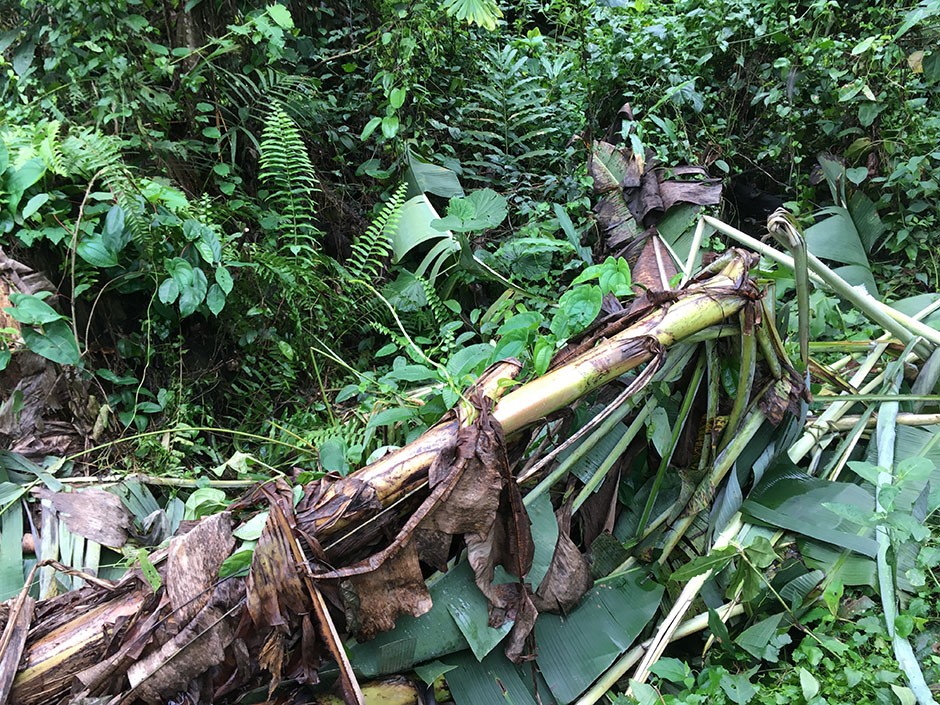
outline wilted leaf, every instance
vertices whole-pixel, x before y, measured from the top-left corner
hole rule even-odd
[[[565,614],[572,610],[591,586],[592,581],[587,562],[582,554],[570,537],[571,507],[568,503],[558,514],[559,533],[551,563],[533,599],[533,603],[540,612],[545,611],[557,612]]]
[[[431,599],[424,582],[414,544],[410,542],[394,556],[387,560],[376,570],[350,578],[342,584],[348,627],[351,633],[358,638],[371,640],[377,633],[393,629],[398,616],[404,614],[417,617],[429,611],[432,605]]]
[[[294,563],[293,555],[289,543],[294,539],[285,530],[286,519],[277,503],[272,503],[270,515],[256,546],[247,582],[247,605],[248,611],[257,629],[265,633],[269,627],[287,626],[295,617],[310,611],[310,602]]]
[[[52,504],[72,533],[112,548],[119,548],[124,545],[133,522],[129,513],[118,496],[95,487],[78,492],[56,492],[51,495]]]
[[[171,540],[168,551],[166,581],[167,594],[179,620],[185,623],[206,604],[211,594],[211,588],[217,583],[219,568],[234,548],[235,540],[232,534],[231,517],[227,512],[208,517],[199,523],[188,533]]]

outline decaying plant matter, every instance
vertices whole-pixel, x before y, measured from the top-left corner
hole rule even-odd
[[[643,306],[612,316],[570,351],[545,376],[512,387],[519,366],[499,362],[467,393],[457,409],[417,440],[345,478],[324,478],[304,488],[304,496],[295,507],[289,486],[276,482],[258,488],[226,512],[199,522],[152,559],[161,573],[157,590],[138,572],[113,585],[101,581],[35,606],[28,597],[4,606],[5,633],[0,686],[12,687],[12,702],[25,704],[62,702],[74,697],[109,697],[108,702],[161,702],[181,690],[205,702],[225,696],[266,671],[272,693],[282,678],[315,684],[328,660],[339,664],[339,683],[346,703],[365,702],[340,640],[340,628],[362,640],[393,627],[399,615],[421,615],[433,606],[420,566],[446,567],[454,537],[464,540],[476,584],[489,602],[490,625],[514,621],[506,651],[515,661],[533,657],[532,628],[540,609],[569,610],[591,583],[584,557],[568,537],[564,510],[558,517],[563,526],[545,579],[536,587],[526,581],[534,553],[526,508],[515,476],[518,448],[535,424],[643,365],[643,371],[628,378],[627,397],[640,392],[662,365],[670,346],[725,322],[739,320],[747,337],[762,325],[761,295],[748,275],[754,257],[732,249],[678,291],[650,292]],[[270,511],[247,578],[217,579],[219,567],[234,547],[233,514],[262,505]],[[779,377],[763,387],[760,407],[778,421],[789,404],[802,394],[800,381],[776,360]],[[493,580],[498,566],[515,578],[515,583]]]

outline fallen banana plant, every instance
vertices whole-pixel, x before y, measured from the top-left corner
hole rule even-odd
[[[526,508],[510,468],[533,425],[644,364],[646,368],[627,382],[631,394],[640,394],[664,363],[666,348],[741,314],[747,332],[760,323],[759,292],[748,275],[753,256],[733,249],[680,290],[664,292],[643,307],[608,321],[545,376],[511,388],[518,366],[502,362],[469,391],[458,409],[413,443],[342,479],[326,478],[305,487],[303,497],[295,508],[292,490],[281,482],[262,486],[225,512],[202,521],[150,558],[159,575],[136,571],[112,586],[101,582],[34,605],[28,596],[3,606],[4,651],[0,660],[0,692],[10,692],[11,703],[60,703],[76,697],[110,697],[109,702],[161,702],[179,692],[212,701],[242,688],[265,670],[272,693],[283,679],[315,685],[325,664],[334,662],[345,702],[366,702],[334,621],[334,608],[341,605],[347,632],[364,640],[392,627],[401,616],[419,616],[434,607],[419,564],[446,569],[454,537],[464,537],[473,578],[487,602],[491,628],[512,627],[506,653],[516,661],[534,655],[533,627],[540,610],[571,610],[591,584],[587,563],[568,537],[563,511],[557,541],[537,591],[527,580],[535,553]],[[218,579],[218,569],[234,548],[232,514],[264,503],[270,511],[247,578]],[[799,390],[763,394],[773,416],[779,419]]]

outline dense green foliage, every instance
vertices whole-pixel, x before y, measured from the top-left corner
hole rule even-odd
[[[786,202],[802,225],[811,226],[833,205],[850,214],[885,297],[940,288],[940,3],[731,0],[700,2],[558,0],[502,4],[479,0],[302,4],[241,1],[108,0],[95,3],[2,1],[0,9],[0,242],[6,253],[60,282],[57,296],[19,295],[10,300],[27,348],[94,381],[113,412],[111,438],[159,427],[178,430],[186,443],[166,444],[142,437],[124,463],[198,480],[231,456],[234,446],[224,434],[194,441],[193,428],[229,429],[277,441],[256,448],[257,458],[278,469],[347,471],[388,448],[412,440],[458,401],[462,388],[491,361],[512,355],[542,373],[557,348],[596,319],[608,297],[630,294],[630,269],[595,227],[587,162],[592,139],[621,137],[649,161],[703,165],[725,181],[727,219],[761,231],[768,207]],[[891,652],[874,621],[853,632],[836,614],[819,609],[798,619],[808,635],[789,649],[794,666],[753,679],[734,664],[754,654],[728,644],[694,676],[683,663],[663,663],[658,671],[666,703],[730,702],[818,702],[812,680],[830,678],[836,702],[888,702],[898,672],[880,662]],[[864,325],[819,292],[813,300],[813,338]],[[857,646],[852,659],[818,670],[833,653],[819,647],[829,636]],[[0,330],[0,369],[9,363],[13,332]],[[905,614],[912,620],[935,620],[916,600]],[[921,600],[937,597],[925,578]],[[791,613],[780,634],[799,622]]]

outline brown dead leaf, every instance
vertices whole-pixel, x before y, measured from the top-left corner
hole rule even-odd
[[[140,624],[139,634],[129,633],[117,657],[129,662],[126,674],[132,688],[122,702],[133,702],[136,697],[151,703],[162,703],[169,695],[191,688],[197,691],[208,688],[211,681],[210,669],[222,663],[236,638],[235,633],[240,611],[234,607],[240,604],[244,595],[244,584],[240,581],[217,581],[219,566],[234,547],[229,513],[222,513],[207,518],[188,532],[173,538],[167,551],[168,560],[164,578],[165,593],[159,604]],[[83,681],[87,683],[95,678],[90,672]],[[153,619],[169,611],[168,619]]]
[[[211,675],[210,669],[224,662],[226,651],[234,640],[238,616],[236,609],[224,610],[226,599],[211,600],[177,634],[158,648],[147,653],[128,667],[127,674],[132,690],[123,697],[122,703],[130,703],[139,698],[149,703],[164,703],[168,697],[182,690],[195,679],[209,679]]]
[[[99,488],[90,488],[82,491],[50,493],[50,499],[55,510],[64,521],[70,532],[111,548],[119,548],[125,544],[133,521],[132,517],[118,496]]]
[[[700,206],[717,205],[721,202],[722,184],[720,179],[709,178],[705,168],[698,166],[677,166],[657,171],[660,179],[659,190],[663,211],[667,210],[677,203],[687,203]]]
[[[631,271],[634,288],[637,295],[630,307],[631,312],[639,310],[650,304],[649,292],[657,292],[668,291],[672,289],[670,282],[677,273],[677,267],[654,227],[651,234]]]
[[[453,541],[452,535],[442,531],[426,529],[419,527],[414,531],[414,541],[420,561],[440,572],[447,572],[447,565]]]
[[[346,579],[342,584],[348,629],[355,636],[364,640],[370,639],[380,632],[393,629],[398,616],[403,614],[417,617],[429,611],[432,605],[419,564],[416,550],[413,542],[385,561],[377,570]]]
[[[277,630],[271,630],[258,658],[259,665],[270,673],[271,677],[268,689],[268,697],[270,698],[281,681],[285,654],[287,647],[287,638],[285,633]]]
[[[538,611],[546,611],[566,613],[575,607],[593,583],[587,562],[582,554],[570,537],[571,513],[571,506],[568,502],[556,514],[559,531],[557,542],[549,567],[533,599],[533,603]]]
[[[235,547],[235,540],[232,534],[231,516],[227,511],[206,518],[184,535],[171,540],[168,551],[168,560],[166,574],[166,587],[174,619],[178,623],[187,623],[209,600],[212,588],[218,581],[219,568]]]
[[[310,611],[310,600],[299,574],[291,543],[294,541],[284,511],[290,511],[290,507],[283,507],[277,498],[272,497],[269,516],[255,549],[247,581],[247,608],[255,627],[263,633],[270,627],[287,629],[293,618]]]

